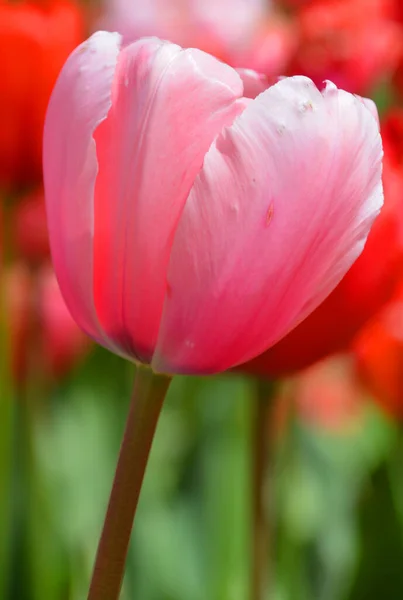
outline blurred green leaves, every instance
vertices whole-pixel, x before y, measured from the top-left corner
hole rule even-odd
[[[5,597],[8,589],[11,564],[10,550],[12,546],[11,532],[12,512],[12,474],[14,458],[13,449],[14,435],[14,399],[10,369],[11,360],[9,349],[9,334],[6,311],[3,310],[4,298],[0,280],[0,598]],[[4,233],[0,230],[0,236]],[[3,266],[0,262],[0,270]]]
[[[122,600],[246,600],[250,573],[251,441],[254,383],[241,376],[227,375],[213,378],[176,378],[170,390],[156,434],[133,534]],[[381,589],[389,590],[384,597],[398,598],[403,584],[399,569],[403,561],[402,527],[403,523],[403,445],[398,428],[369,403],[362,417],[344,431],[332,432],[301,422],[296,414],[277,433],[269,488],[273,494],[273,537],[271,543],[274,560],[271,600],[378,600]],[[42,401],[40,410],[29,410],[32,441],[31,488],[26,524],[29,556],[21,552],[11,571],[8,560],[0,561],[0,576],[18,577],[20,572],[31,572],[29,583],[21,580],[24,600],[81,600],[85,597],[97,541],[105,511],[128,406],[133,369],[120,360],[98,349],[83,367]],[[1,393],[1,484],[6,492],[0,496],[2,532],[11,528],[9,498],[18,492],[10,487],[10,463],[16,476],[15,456],[11,457],[11,425],[16,400]],[[9,557],[12,539],[3,534],[0,540],[4,557]],[[30,560],[27,569],[16,570],[19,561]]]
[[[359,560],[360,537],[358,529],[357,511],[360,495],[373,471],[379,468],[393,451],[397,430],[373,405],[368,405],[361,420],[348,429],[336,433],[311,427],[294,419],[287,436],[282,440],[278,457],[276,479],[277,484],[278,564],[278,582],[281,598],[290,600],[296,597],[303,599],[336,600],[347,597],[354,580],[355,569]],[[367,600],[377,597],[368,595]]]

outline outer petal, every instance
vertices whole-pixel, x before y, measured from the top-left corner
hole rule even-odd
[[[121,51],[114,86],[112,107],[107,118],[95,133],[99,166],[95,195],[95,261],[94,284],[97,313],[105,330],[125,352],[146,361],[151,360],[157,337],[166,289],[166,276],[174,231],[194,181],[203,164],[204,157],[217,134],[243,110],[243,103],[238,100],[243,94],[243,82],[234,70],[199,50],[183,50],[178,46],[150,38],[138,41]]]
[[[98,320],[94,305],[92,274],[93,270],[93,196],[98,167],[93,132],[106,116],[111,106],[111,92],[119,51],[120,35],[99,32],[78,47],[68,59],[55,86],[47,111],[44,134],[43,168],[51,249],[55,269],[66,304],[77,322],[84,331],[99,342],[116,350],[105,337]]]
[[[366,97],[357,96],[357,97],[366,107],[370,112],[376,121],[378,128],[380,128],[379,113],[378,115],[377,107],[375,103],[372,99],[364,98]]]
[[[283,80],[250,102],[241,116],[217,140],[210,150],[184,210],[175,239],[168,276],[170,292],[166,300],[158,344],[152,363],[157,370],[170,372],[210,372],[222,370],[243,362],[265,350],[292,329],[328,295],[361,252],[371,225],[382,204],[381,167],[382,147],[376,122],[360,100],[329,85],[322,95],[308,78],[298,77]]]

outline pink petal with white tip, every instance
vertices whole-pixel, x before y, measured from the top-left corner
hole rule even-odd
[[[157,371],[210,373],[227,369],[254,357],[275,343],[312,311],[334,288],[363,249],[371,225],[382,205],[381,165],[382,153],[381,140],[375,120],[359,99],[330,85],[321,94],[308,78],[297,77],[282,80],[249,103],[240,117],[220,135],[209,151],[185,207],[175,237],[168,274],[169,290],[167,294],[157,347],[152,364]]]
[[[93,267],[94,208],[93,203],[95,182],[98,170],[95,143],[93,137],[95,129],[106,117],[111,105],[111,92],[120,46],[120,35],[99,32],[78,47],[68,59],[58,79],[49,103],[44,131],[43,170],[52,257],[61,289],[67,305],[78,324],[88,335],[117,352],[118,351],[104,335],[95,310],[92,279]]]
[[[175,45],[148,38],[134,43],[122,50],[117,69],[111,110],[95,134],[99,167],[95,193],[95,243],[94,284],[97,313],[104,329],[127,354],[134,355],[144,362],[151,360],[157,338],[166,289],[166,277],[174,232],[193,183],[202,166],[205,155],[216,135],[244,109],[239,99],[243,91],[242,81],[234,70],[209,55],[194,49],[184,50]]]

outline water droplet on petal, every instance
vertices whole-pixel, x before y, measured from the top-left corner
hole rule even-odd
[[[300,112],[303,112],[312,111],[314,107],[312,101],[310,100],[305,100],[300,102],[298,107]]]
[[[279,135],[283,135],[286,129],[286,127],[285,123],[281,122],[279,122],[276,126],[276,130]]]

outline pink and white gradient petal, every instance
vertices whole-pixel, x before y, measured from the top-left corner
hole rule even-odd
[[[152,365],[157,371],[211,373],[225,370],[254,357],[275,343],[312,311],[333,289],[363,249],[369,229],[383,203],[381,172],[382,146],[376,122],[360,100],[330,85],[321,94],[309,79],[301,76],[282,80],[250,102],[240,117],[220,135],[206,155],[203,168],[196,180],[182,215],[173,245],[168,280],[170,292],[166,297],[158,342]]]
[[[217,134],[243,110],[243,83],[236,72],[211,56],[195,49],[183,50],[178,46],[147,37],[124,48],[119,56],[113,88],[111,110],[95,133],[99,169],[95,190],[95,242],[94,285],[96,310],[104,330],[127,353],[147,362],[151,359],[156,342],[166,289],[166,277],[174,232],[195,179],[202,166],[205,155]]]
[[[63,69],[52,94],[48,108],[44,130],[44,180],[52,255],[60,286],[68,308],[78,324],[85,332],[100,343],[120,354],[119,349],[106,337],[98,320],[95,308],[92,277],[94,265],[93,248],[94,226],[94,191],[98,168],[95,143],[93,136],[95,129],[106,117],[111,106],[111,93],[120,47],[120,35],[99,32],[78,47],[69,58]]]

